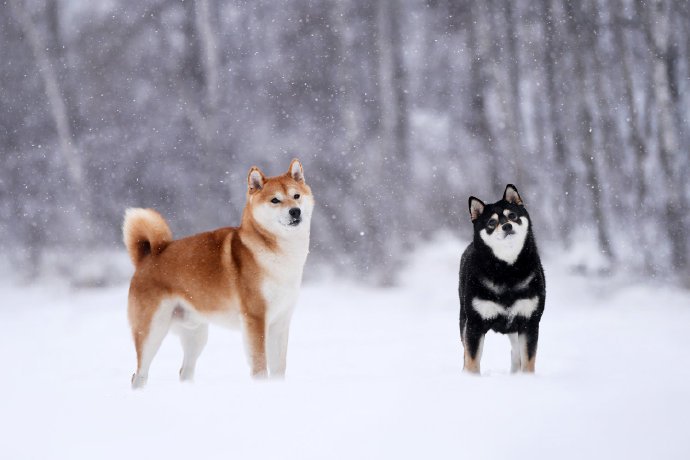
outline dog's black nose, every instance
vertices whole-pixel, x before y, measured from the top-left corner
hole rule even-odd
[[[508,232],[512,230],[512,225],[511,223],[507,223],[502,226],[503,231]]]
[[[300,217],[301,213],[301,212],[300,208],[291,208],[289,211],[290,216],[294,218],[296,218]]]

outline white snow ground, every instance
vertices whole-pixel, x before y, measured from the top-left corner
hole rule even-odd
[[[125,315],[126,287],[72,291],[52,285],[31,287],[1,286],[0,357],[3,367],[0,383],[0,459],[255,459],[393,459],[524,458],[537,459],[690,458],[690,294],[686,291],[653,284],[628,284],[610,279],[597,281],[569,274],[561,265],[546,262],[548,299],[542,323],[536,376],[510,375],[508,338],[492,334],[486,339],[481,378],[462,374],[458,326],[457,271],[462,244],[445,238],[416,253],[395,289],[369,289],[346,283],[324,281],[305,285],[293,320],[287,381],[253,382],[249,378],[239,333],[215,327],[199,363],[195,384],[181,384],[176,380],[182,353],[175,337],[170,336],[154,362],[146,390],[134,393],[128,384],[135,360]]]

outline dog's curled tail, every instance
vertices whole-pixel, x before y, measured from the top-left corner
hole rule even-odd
[[[133,208],[126,209],[123,225],[123,236],[124,242],[130,257],[136,267],[148,255],[160,253],[172,240],[172,233],[168,225],[163,217],[153,209]]]

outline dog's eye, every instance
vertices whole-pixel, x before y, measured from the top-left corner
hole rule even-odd
[[[517,219],[517,215],[514,213],[512,212],[508,214],[508,218],[511,220],[515,220]]]
[[[487,226],[488,228],[493,229],[495,228],[497,224],[497,220],[492,218],[488,221]]]
[[[280,203],[280,200],[274,197],[271,201],[272,203],[276,204]]]
[[[295,194],[294,197],[294,199],[298,199],[300,198],[300,194]]]

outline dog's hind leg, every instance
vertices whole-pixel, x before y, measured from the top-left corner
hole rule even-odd
[[[204,348],[208,340],[208,324],[198,324],[191,327],[185,325],[181,325],[176,328],[176,332],[179,333],[184,355],[183,362],[179,374],[181,381],[189,381],[193,380],[197,360]]]
[[[169,330],[172,318],[173,307],[163,301],[157,310],[150,310],[146,311],[132,322],[132,328],[137,354],[137,371],[133,374],[131,382],[133,389],[144,387],[147,381],[149,369],[153,359],[158,351],[162,342]]]
[[[508,336],[510,340],[511,346],[511,373],[517,373],[521,368],[521,354],[519,342],[518,333],[509,333]]]
[[[476,374],[480,374],[480,362],[483,349],[485,334],[471,329],[466,326],[465,331],[463,335],[464,361],[463,371]]]

